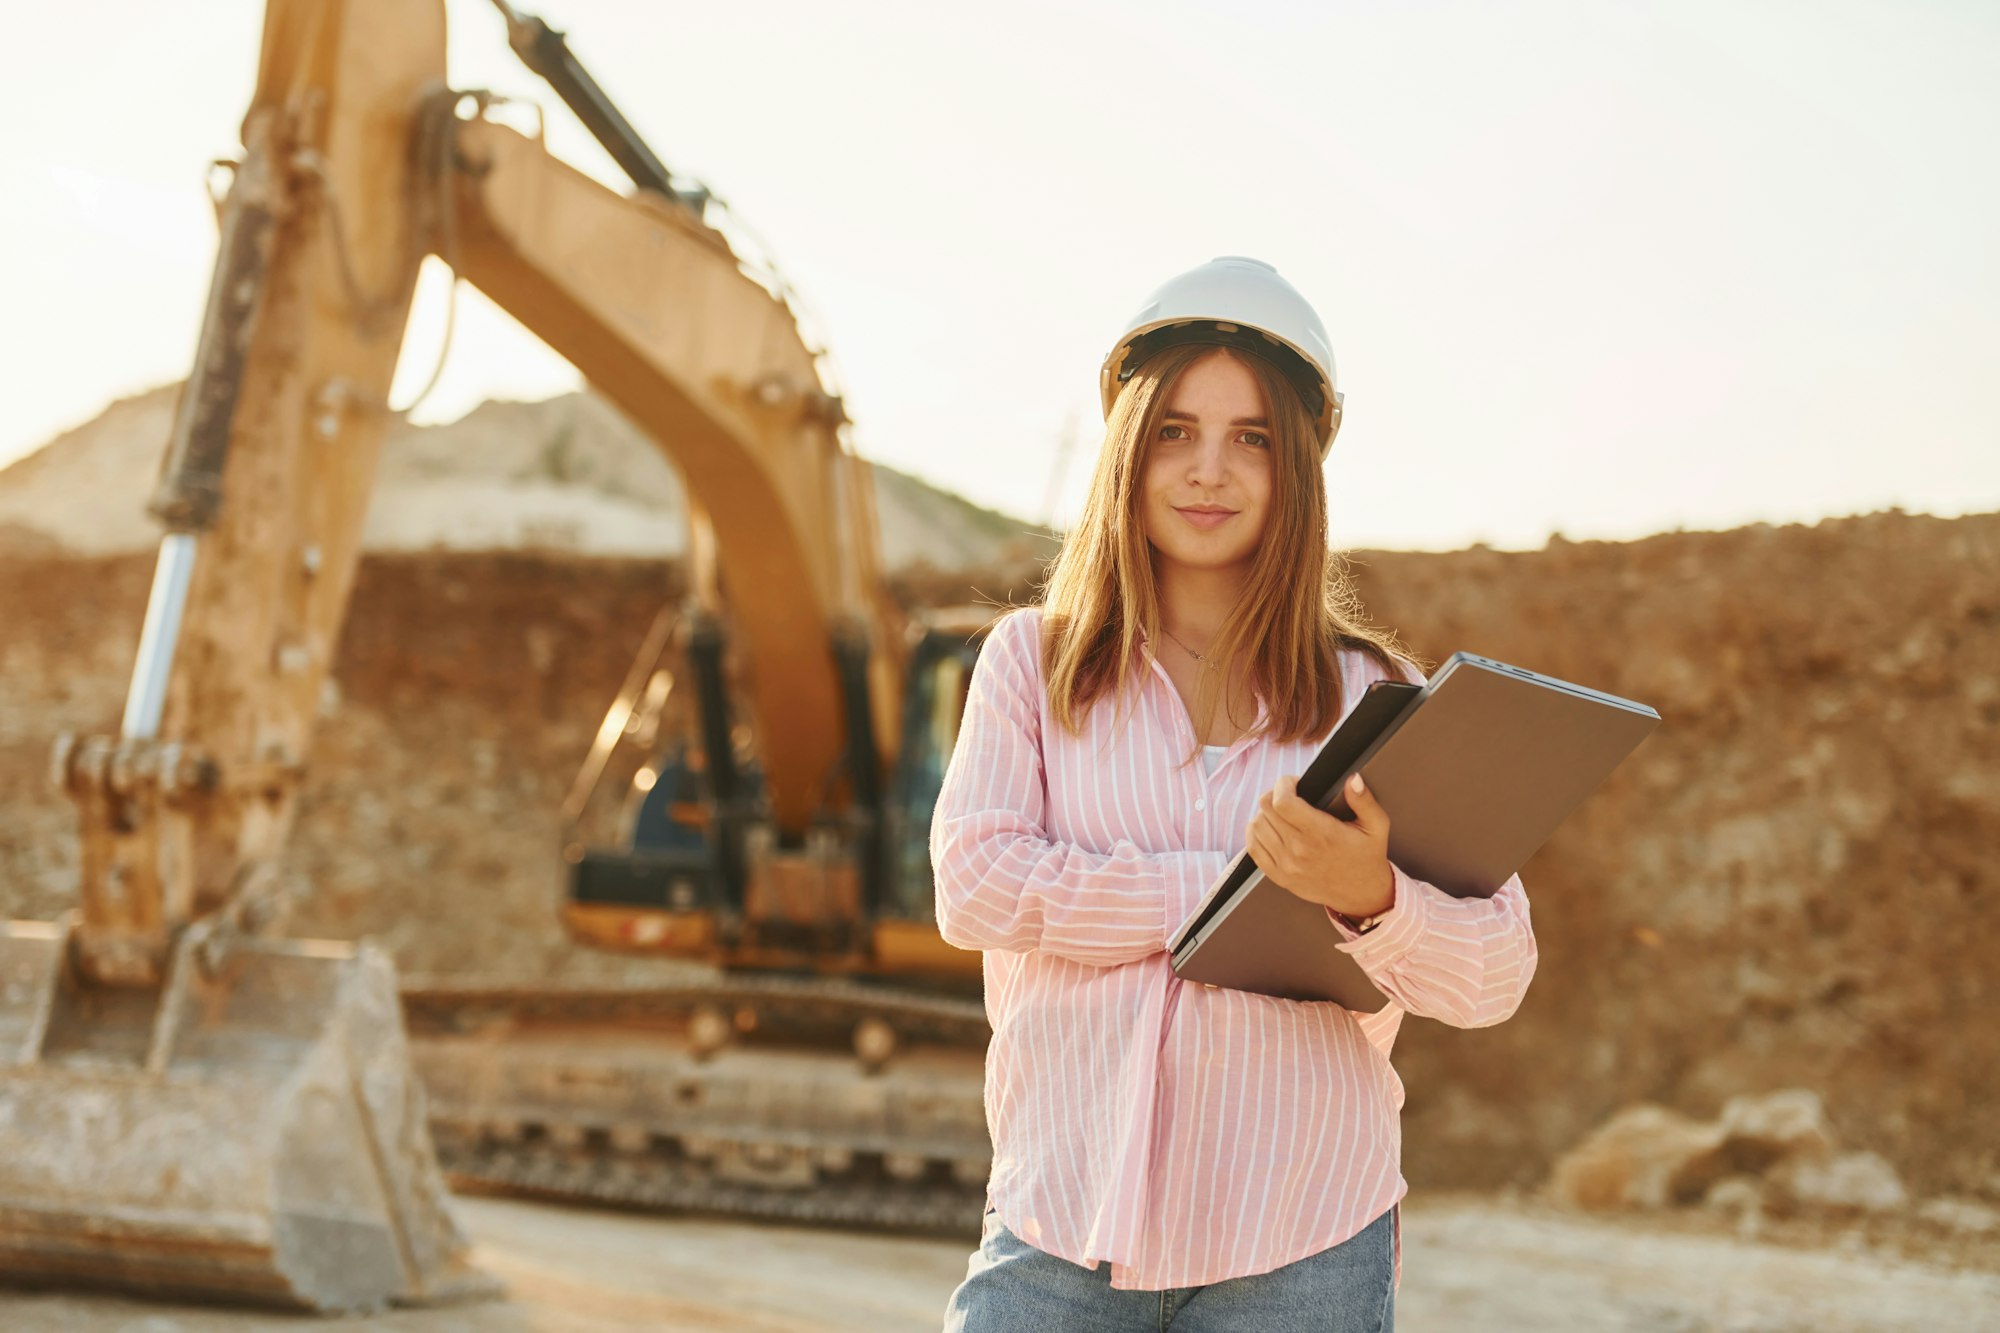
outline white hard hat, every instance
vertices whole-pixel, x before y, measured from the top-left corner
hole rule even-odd
[[[1337,389],[1334,359],[1323,323],[1305,298],[1269,264],[1251,257],[1223,256],[1166,281],[1150,297],[1127,326],[1103,364],[1099,378],[1103,408],[1107,419],[1120,388],[1142,361],[1168,346],[1194,341],[1240,347],[1263,356],[1295,386],[1320,427],[1320,457],[1325,458],[1341,423],[1343,396]]]

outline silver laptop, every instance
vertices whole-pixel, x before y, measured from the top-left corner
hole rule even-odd
[[[1423,687],[1388,680],[1371,685],[1299,780],[1300,795],[1343,819],[1353,817],[1342,796],[1347,777],[1359,770],[1391,819],[1389,858],[1409,875],[1459,897],[1492,896],[1659,723],[1659,714],[1642,704],[1464,652],[1454,654]],[[1246,852],[1223,874],[1169,942],[1170,966],[1186,980],[1300,1000],[1332,1000],[1357,1011],[1376,1012],[1389,1002],[1352,958],[1337,947],[1345,939],[1321,909],[1267,880]]]

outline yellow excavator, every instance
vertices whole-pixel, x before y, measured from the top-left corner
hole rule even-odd
[[[978,958],[944,945],[932,919],[926,831],[986,613],[949,612],[912,624],[883,589],[868,467],[853,451],[841,401],[774,271],[745,257],[721,201],[666,170],[551,28],[498,0],[514,50],[563,98],[634,182],[628,194],[599,185],[446,80],[442,0],[268,0],[257,82],[227,189],[208,306],[150,510],[166,527],[119,732],[57,740],[52,777],[77,803],[81,845],[78,908],[57,922],[0,921],[0,1278],[350,1311],[488,1290],[448,1209],[451,1182],[636,1205],[904,1228],[975,1226],[990,1158],[981,1105]],[[655,622],[588,755],[564,813],[562,920],[586,944],[714,964],[686,985],[566,991],[474,983],[401,995],[391,960],[374,945],[286,938],[282,851],[344,614],[418,265],[435,254],[575,365],[671,457],[690,490],[692,597]],[[593,797],[610,780],[625,789],[610,838],[594,836]]]

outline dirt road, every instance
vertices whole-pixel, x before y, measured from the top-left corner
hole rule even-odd
[[[2000,1328],[2000,1273],[1951,1269],[1839,1246],[1813,1251],[1628,1223],[1604,1224],[1534,1206],[1475,1196],[1427,1196],[1414,1201],[1405,1214],[1407,1254],[1398,1325],[1404,1333],[1606,1333],[1882,1333],[1889,1330],[1961,1333]],[[478,1241],[480,1262],[508,1286],[505,1300],[338,1323],[398,1333],[598,1333],[641,1329],[717,1333],[879,1333],[937,1328],[946,1297],[964,1270],[966,1247],[952,1243],[620,1215],[492,1199],[461,1199],[461,1216]],[[12,1333],[270,1333],[314,1327],[312,1321],[263,1314],[207,1311],[101,1297],[0,1294],[0,1326]]]

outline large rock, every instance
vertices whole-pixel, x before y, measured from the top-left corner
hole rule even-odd
[[[1725,1135],[1721,1124],[1700,1122],[1665,1107],[1643,1103],[1623,1109],[1555,1163],[1549,1190],[1560,1201],[1588,1209],[1657,1208],[1698,1199],[1718,1174],[1714,1166]]]
[[[1823,1155],[1796,1155],[1776,1165],[1768,1180],[1767,1197],[1792,1209],[1843,1212],[1887,1212],[1902,1209],[1909,1204],[1909,1195],[1894,1167],[1879,1154],[1865,1150]]]
[[[1659,1105],[1641,1104],[1623,1109],[1558,1161],[1551,1176],[1550,1193],[1561,1202],[1592,1209],[1647,1209],[1702,1202],[1729,1212],[1744,1209],[1775,1188],[1781,1203],[1810,1207],[1877,1209],[1899,1207],[1908,1200],[1892,1168],[1874,1153],[1835,1155],[1835,1140],[1818,1093],[1797,1088],[1730,1098],[1715,1121],[1703,1122]]]
[[[1722,1178],[1707,1190],[1702,1200],[1703,1206],[1715,1211],[1738,1216],[1755,1212],[1762,1208],[1764,1189],[1763,1182],[1757,1177],[1738,1174]]]
[[[1969,1198],[1950,1196],[1929,1200],[1917,1209],[1917,1215],[1924,1220],[1953,1231],[1969,1234],[1985,1234],[2000,1231],[2000,1210]]]
[[[1725,1136],[1722,1148],[1734,1170],[1760,1173],[1782,1159],[1798,1154],[1819,1154],[1833,1151],[1835,1140],[1818,1093],[1809,1089],[1793,1088],[1765,1094],[1732,1097],[1724,1106],[1720,1119]]]

